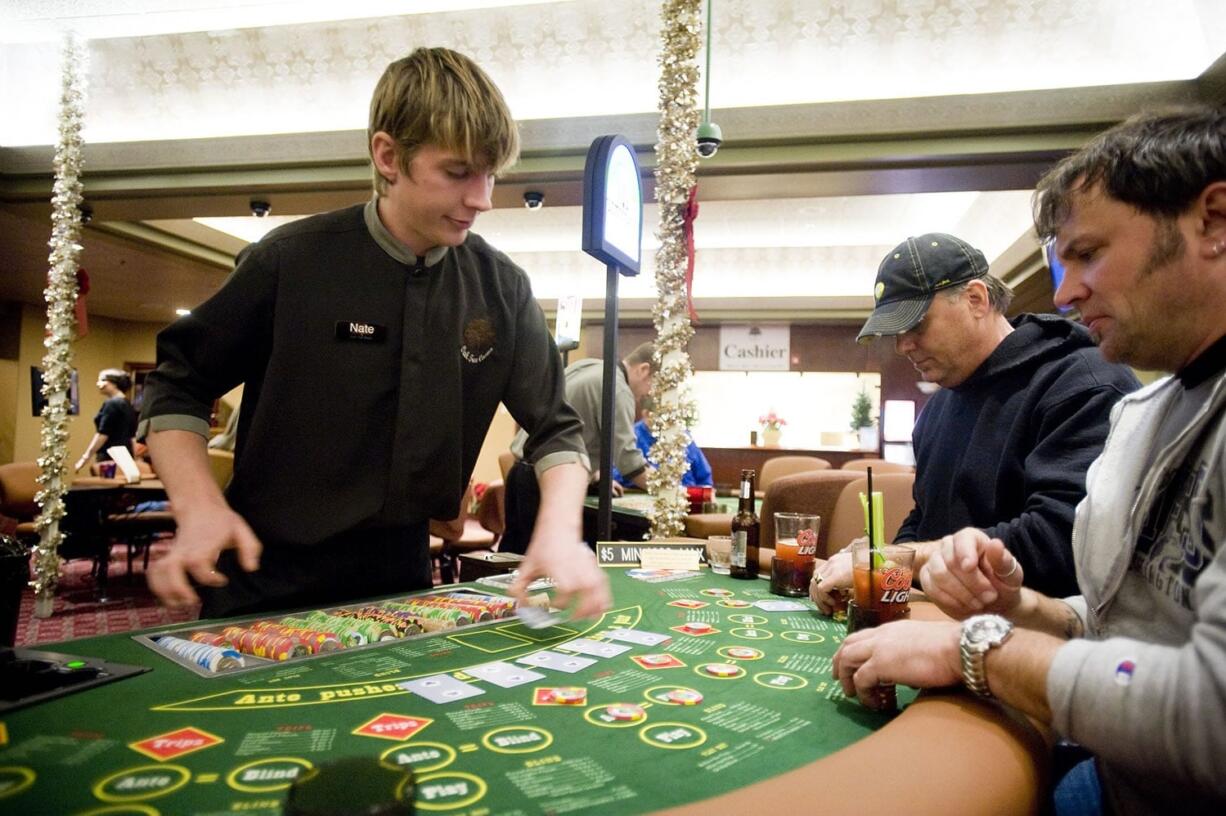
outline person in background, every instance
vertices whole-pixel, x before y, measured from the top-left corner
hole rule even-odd
[[[1226,107],[1202,107],[1138,115],[1100,135],[1041,179],[1035,198],[1036,228],[1066,267],[1055,304],[1075,308],[1107,359],[1173,374],[1122,400],[1114,411],[1106,448],[1090,468],[1072,536],[1080,594],[1059,600],[1025,587],[1025,569],[1003,541],[973,527],[957,532],[929,559],[923,589],[959,622],[900,621],[849,635],[834,658],[834,670],[846,693],[870,704],[880,682],[926,687],[965,682],[973,691],[1019,709],[1092,753],[1056,785],[1053,808],[1056,814],[1131,813],[1222,814],[1226,808],[1226,595],[1226,254]]]
[[[531,580],[547,573],[557,585],[552,602],[585,617],[601,613],[610,602],[606,578],[581,540],[581,509],[589,472],[579,419],[565,403],[560,359],[525,273],[469,229],[490,208],[495,177],[519,154],[517,127],[499,90],[475,62],[447,48],[420,48],[387,66],[373,93],[367,132],[375,192],[370,202],[280,226],[243,252],[234,272],[217,294],[159,334],[158,367],[148,378],[141,427],[173,506],[178,528],[175,546],[150,569],[150,586],[166,604],[187,605],[201,595],[206,618],[327,604],[432,586],[427,520],[455,517],[492,417],[501,401],[529,433],[526,449],[541,469],[541,515],[512,594],[522,599]],[[205,444],[212,401],[244,382],[233,475],[224,497],[211,476]]]
[[[984,253],[952,235],[935,233],[907,239],[882,260],[876,277],[876,307],[857,338],[893,336],[896,352],[907,357],[925,381],[942,386],[925,405],[913,429],[916,472],[913,510],[902,524],[894,540],[916,548],[916,575],[945,536],[969,524],[1001,539],[1016,554],[1034,589],[1062,595],[1077,591],[1069,539],[1075,507],[1085,493],[1085,471],[1104,446],[1112,406],[1140,385],[1127,367],[1105,362],[1085,328],[1055,315],[1027,314],[1005,318],[1013,292],[989,271]],[[810,596],[829,614],[852,581],[850,550],[844,550],[818,566]]]
[[[619,362],[615,379],[612,463],[632,485],[645,490],[647,461],[634,440],[633,426],[638,403],[650,393],[654,375],[654,344],[647,342],[638,346]],[[527,435],[522,429],[512,441],[511,448],[517,460],[508,473],[506,481],[506,529],[499,545],[500,552],[524,552],[536,524],[539,501],[538,481],[541,463],[532,464],[532,457],[526,447]],[[601,418],[601,397],[603,389],[604,365],[600,359],[590,358],[574,362],[565,369],[565,399],[582,421],[584,448],[594,470],[600,466],[603,436]],[[593,485],[600,475],[593,472]],[[616,493],[619,485],[615,481],[613,487]]]
[[[682,486],[709,486],[713,484],[713,473],[708,461],[687,430],[687,440],[686,455],[689,467],[682,477]],[[656,467],[655,463],[650,458],[650,450],[656,440],[649,427],[650,413],[634,423],[635,443],[649,466]],[[625,487],[635,487],[635,483],[627,478],[614,466],[613,476],[618,483]]]
[[[104,402],[94,418],[95,432],[83,455],[75,463],[73,472],[78,472],[93,459],[99,462],[112,461],[107,448],[121,446],[132,452],[138,421],[137,413],[126,398],[126,392],[131,386],[131,376],[121,369],[108,368],[100,371],[96,385],[104,397]]]

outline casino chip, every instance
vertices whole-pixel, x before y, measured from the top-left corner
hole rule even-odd
[[[662,654],[651,654],[643,656],[640,658],[642,662],[651,665],[664,665],[672,662],[672,658],[670,655]]]
[[[724,663],[715,663],[704,666],[704,670],[709,674],[718,677],[729,677],[737,675],[741,673],[741,669],[736,665]]]
[[[675,689],[668,692],[666,696],[668,701],[682,705],[695,705],[699,703],[704,699],[702,694],[696,691],[689,689]]]
[[[709,623],[698,621],[695,621],[686,623],[684,628],[691,632],[698,633],[703,633],[710,632],[713,628],[711,624]]]
[[[761,656],[757,650],[745,647],[732,647],[727,650],[727,655],[734,658],[747,659],[753,659]]]
[[[586,689],[580,688],[559,688],[553,690],[552,697],[555,702],[563,704],[575,704],[583,702],[586,698]]]
[[[646,714],[644,710],[641,706],[632,704],[608,705],[604,711],[611,719],[619,721],[634,721],[643,718]]]

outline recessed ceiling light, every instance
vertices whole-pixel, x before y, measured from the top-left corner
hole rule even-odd
[[[190,309],[182,308],[175,309],[175,314],[178,316],[185,316],[191,313]]]

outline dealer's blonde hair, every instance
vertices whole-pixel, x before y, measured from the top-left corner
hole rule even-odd
[[[498,174],[518,158],[519,140],[517,128],[501,92],[484,71],[466,56],[446,48],[418,48],[409,55],[388,65],[376,86],[371,99],[367,138],[369,152],[373,136],[381,130],[396,142],[399,167],[407,175],[412,158],[422,146],[432,145],[456,152],[476,167]],[[377,195],[386,194],[387,180],[372,166],[374,188]]]

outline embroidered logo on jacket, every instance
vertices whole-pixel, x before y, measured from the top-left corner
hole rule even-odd
[[[460,351],[463,359],[470,363],[481,363],[491,355],[494,349],[495,332],[491,321],[485,318],[476,318],[469,321],[463,331],[463,344]]]

